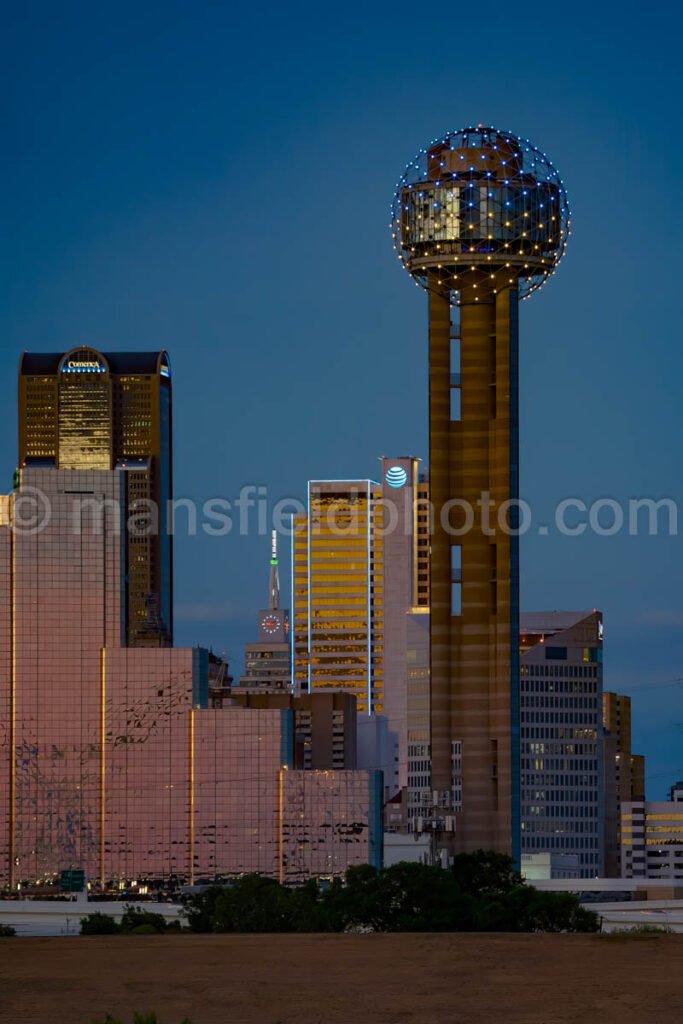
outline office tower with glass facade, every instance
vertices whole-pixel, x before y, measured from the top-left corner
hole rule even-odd
[[[0,786],[4,803],[0,822],[1,884],[33,883],[70,867],[83,868],[92,880],[123,875],[132,855],[137,867],[168,876],[190,868],[190,851],[180,833],[187,816],[181,781],[189,776],[189,711],[206,705],[208,696],[208,652],[190,649],[126,647],[126,541],[121,526],[126,506],[126,470],[32,468],[17,471],[15,491],[3,501],[3,520],[0,526],[0,703]]]
[[[480,125],[447,134],[420,151],[406,168],[395,190],[392,224],[393,243],[404,268],[427,290],[429,305],[429,475],[435,522],[431,548],[430,608],[431,620],[431,731],[432,783],[441,807],[456,809],[454,835],[442,840],[450,850],[463,851],[486,848],[519,855],[519,503],[518,301],[539,288],[560,262],[568,235],[568,202],[559,174],[541,151],[511,133]]]
[[[344,876],[350,867],[368,863],[379,870],[383,863],[382,791],[382,774],[378,771],[333,771],[321,772],[289,771],[282,769],[280,773],[281,787],[281,806],[279,826],[280,845],[280,879],[283,883],[302,884],[311,878],[328,879]]]
[[[122,476],[123,520],[131,526],[126,531],[124,609],[126,643],[131,646],[164,646],[172,644],[172,540],[167,518],[172,491],[172,426],[170,361],[166,352],[102,353],[83,345],[61,354],[24,353],[19,368],[19,467],[90,471],[126,470]]]
[[[520,643],[521,654],[520,693],[522,813],[521,828],[522,855],[577,855],[576,877],[590,878],[604,875],[603,724],[602,614],[598,611],[524,613],[521,618]]]
[[[258,642],[245,644],[245,674],[241,676],[239,689],[245,692],[262,693],[291,693],[291,656],[289,611],[280,607],[279,561],[277,550],[277,535],[274,530],[271,537],[270,575],[268,608],[259,610],[258,625]]]
[[[428,482],[420,475],[418,458],[406,456],[395,458],[381,457],[381,470],[384,528],[384,712],[387,717],[389,730],[396,738],[396,764],[385,769],[385,781],[392,795],[408,786],[408,743],[409,721],[408,694],[408,622],[412,609],[429,609],[429,523]]]
[[[369,863],[380,868],[382,856],[380,773],[363,771],[305,771],[293,769],[293,713],[291,709],[232,707],[217,712],[201,711],[194,712],[194,774],[190,781],[189,800],[192,811],[190,837],[195,849],[194,876],[224,879],[252,871],[278,879],[282,884],[300,884],[312,878],[342,877],[350,867]]]
[[[318,481],[309,483],[307,514],[294,517],[292,535],[293,617],[292,656],[292,674],[295,693],[314,693],[321,690],[342,690],[355,695],[359,712],[369,715],[384,710],[383,626],[384,558],[380,484],[369,480],[350,481]]]
[[[605,876],[618,877],[621,873],[621,806],[627,801],[645,801],[644,756],[633,754],[631,735],[631,697],[606,691],[603,695],[603,760],[605,820]]]

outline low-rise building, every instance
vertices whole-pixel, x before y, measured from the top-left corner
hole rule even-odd
[[[623,804],[621,820],[622,875],[627,878],[668,879],[683,879],[683,804],[679,801],[654,802],[650,801],[636,801]]]

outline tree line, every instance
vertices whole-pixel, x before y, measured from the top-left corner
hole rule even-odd
[[[526,884],[509,857],[488,851],[457,855],[450,869],[405,861],[379,871],[368,865],[349,868],[344,879],[334,879],[327,887],[311,881],[299,888],[284,887],[275,880],[254,874],[245,875],[226,886],[215,886],[185,899],[185,917],[192,932],[272,933],[277,932],[443,932],[466,931],[508,932],[595,932],[600,927],[597,915],[581,906],[577,897],[569,893],[542,892]]]

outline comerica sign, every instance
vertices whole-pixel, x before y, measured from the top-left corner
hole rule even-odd
[[[62,367],[62,372],[106,372],[106,366],[102,363],[95,359],[82,359],[76,358],[65,361]]]

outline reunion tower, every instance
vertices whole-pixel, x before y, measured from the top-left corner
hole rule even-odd
[[[559,174],[543,153],[512,133],[480,125],[447,134],[416,155],[398,183],[391,212],[394,246],[407,272],[429,292],[429,470],[434,519],[431,553],[431,731],[432,785],[441,814],[455,816],[454,850],[492,849],[519,855],[519,589],[518,524],[519,471],[518,302],[540,287],[556,268],[565,249],[569,232],[569,202]]]

